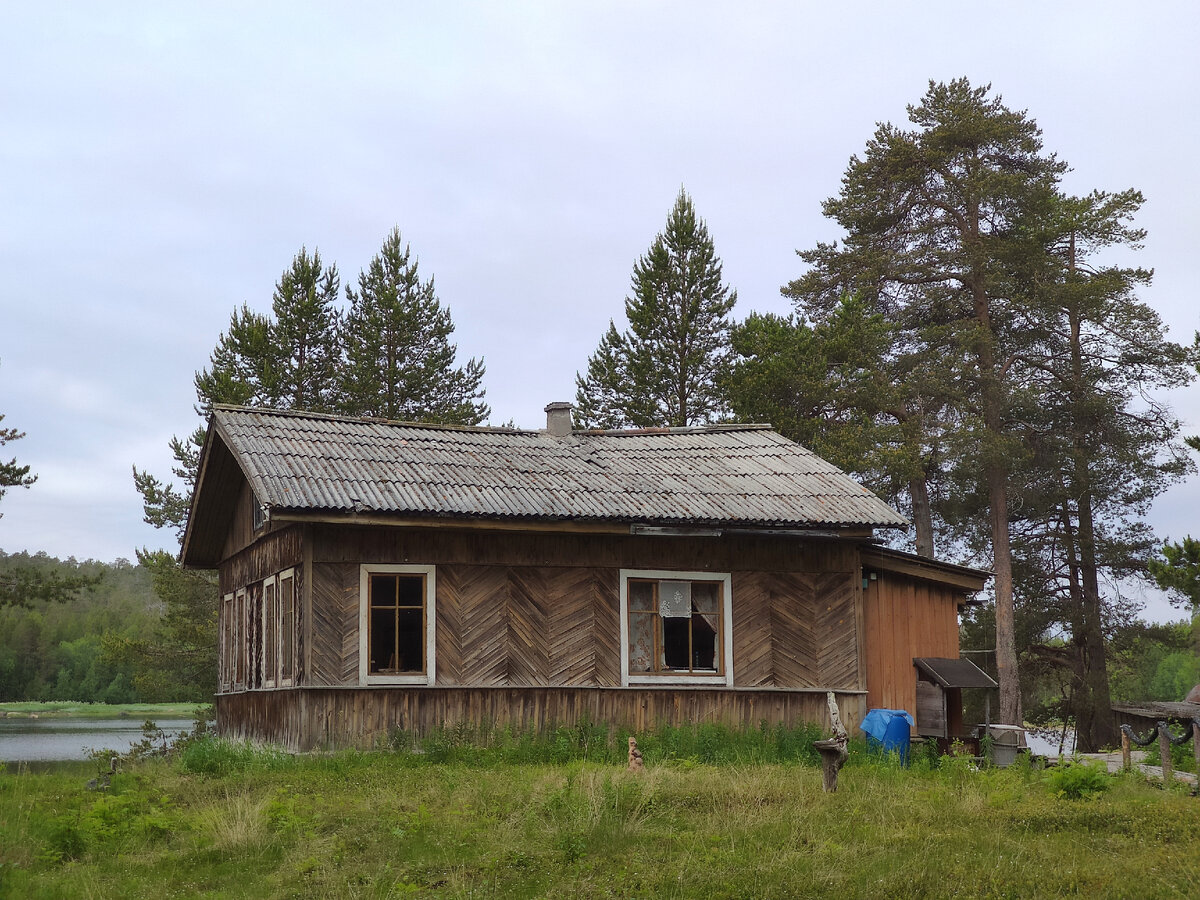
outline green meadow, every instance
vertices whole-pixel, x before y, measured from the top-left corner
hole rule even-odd
[[[497,733],[442,733],[419,741],[400,734],[378,751],[298,756],[202,736],[184,742],[169,756],[128,761],[105,788],[101,762],[64,764],[38,774],[12,765],[0,775],[0,896],[128,898],[661,897],[1193,897],[1200,880],[1200,800],[1181,789],[1165,790],[1136,776],[1110,776],[1090,767],[987,769],[968,759],[916,757],[908,769],[855,745],[836,794],[824,794],[806,729],[732,733],[713,727],[642,735],[646,769],[628,772],[621,744],[585,727],[534,738]]]

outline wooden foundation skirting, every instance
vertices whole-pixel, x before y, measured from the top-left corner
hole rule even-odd
[[[825,691],[736,688],[458,687],[448,686],[384,688],[301,688],[221,694],[216,702],[218,732],[224,737],[274,743],[294,751],[348,748],[371,749],[396,729],[424,735],[438,728],[468,723],[539,732],[584,721],[639,733],[665,725],[716,723],[735,728],[810,722],[830,728]],[[862,691],[835,692],[845,725],[855,728],[866,712],[866,697]]]

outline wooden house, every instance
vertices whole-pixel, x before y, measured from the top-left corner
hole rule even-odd
[[[535,729],[587,719],[640,730],[662,723],[719,722],[733,725],[826,720],[825,692],[834,691],[848,725],[856,725],[870,706],[916,709],[917,657],[958,658],[958,609],[988,576],[984,573],[882,548],[874,532],[907,525],[903,517],[829,463],[762,425],[623,431],[572,431],[569,404],[550,404],[545,431],[433,426],[218,406],[210,419],[181,556],[185,566],[218,569],[221,598],[218,727],[224,735],[274,741],[295,749],[371,744],[394,727],[419,732],[468,720]]]

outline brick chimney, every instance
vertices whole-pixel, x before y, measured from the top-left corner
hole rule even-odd
[[[564,437],[569,435],[573,429],[572,416],[573,405],[568,402],[552,402],[543,409],[547,415],[547,424],[546,429],[553,437]]]

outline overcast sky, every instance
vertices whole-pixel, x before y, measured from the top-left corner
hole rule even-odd
[[[460,359],[482,356],[493,421],[541,428],[547,401],[574,399],[574,380],[612,317],[620,324],[632,265],[660,229],[682,184],[709,225],[741,318],[751,311],[789,312],[779,288],[803,271],[795,251],[841,235],[819,212],[853,154],[862,152],[878,121],[902,122],[931,79],[991,83],[1010,107],[1028,110],[1043,129],[1046,147],[1071,164],[1068,190],[1139,188],[1148,198],[1139,221],[1150,233],[1138,262],[1157,271],[1146,297],[1183,342],[1200,326],[1200,200],[1197,177],[1200,6],[1182,3],[562,3],[293,3],[8,4],[0,42],[0,414],[28,435],[0,452],[31,465],[40,478],[30,491],[10,490],[0,504],[0,549],[110,560],[174,541],[143,523],[130,465],[169,474],[168,438],[195,428],[193,380],[240,303],[266,312],[274,282],[303,244],[336,264],[349,284],[397,225],[453,312]],[[1160,499],[1151,519],[1164,537],[1199,532],[1200,478]],[[1200,431],[1200,387],[1170,398],[1189,428]]]

